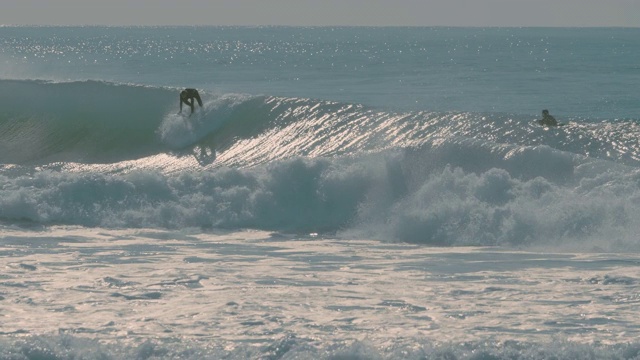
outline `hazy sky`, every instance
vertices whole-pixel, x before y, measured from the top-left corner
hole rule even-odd
[[[0,9],[0,24],[11,25],[332,25],[370,25],[451,26],[614,26],[640,27],[640,0],[207,0],[3,0]]]

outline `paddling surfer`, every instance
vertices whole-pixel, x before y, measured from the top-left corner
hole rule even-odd
[[[542,110],[542,112],[543,118],[539,120],[538,121],[539,124],[545,126],[558,126],[558,123],[554,117],[550,115],[548,110],[544,109],[546,110]]]

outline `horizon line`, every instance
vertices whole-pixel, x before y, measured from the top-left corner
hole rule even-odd
[[[197,24],[145,24],[141,25],[137,24],[0,24],[0,28],[5,27],[111,27],[132,28],[183,27],[217,27],[221,28],[225,27],[252,28],[277,27],[304,28],[514,28],[569,29],[598,28],[605,29],[609,28],[630,29],[635,29],[640,28],[640,25],[636,26],[624,25],[571,25],[567,26],[549,25],[396,25],[392,24],[384,25],[346,25],[342,24],[324,25],[298,25],[276,24],[237,24],[233,25]]]

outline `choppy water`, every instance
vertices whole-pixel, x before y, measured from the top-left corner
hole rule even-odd
[[[96,351],[105,340],[131,343],[126,356],[109,346],[99,350],[111,357],[173,357],[191,345],[172,345],[176,337],[200,349],[188,356],[271,358],[304,357],[355,358],[440,357],[471,357],[572,358],[589,351],[599,358],[633,358],[635,333],[639,325],[630,315],[637,309],[637,256],[640,228],[640,102],[635,88],[640,78],[639,29],[550,29],[202,27],[116,28],[2,27],[0,33],[0,211],[5,277],[0,296],[9,309],[4,312],[7,355],[47,349],[69,359],[86,346]],[[193,323],[165,313],[167,304],[179,315],[222,288],[258,289],[269,302],[261,304],[249,290],[225,295],[193,313]],[[205,104],[192,116],[178,114],[178,93],[182,87],[198,87]],[[337,295],[321,292],[343,284],[333,279],[348,275],[358,284],[375,283],[381,276],[392,293],[361,287]],[[90,300],[90,306],[108,315],[71,323],[61,318],[90,316],[80,292],[114,288],[103,293],[120,301]],[[226,261],[200,257],[198,250],[215,257],[255,256],[265,267],[240,266],[227,278]],[[131,325],[142,319],[122,313],[133,304],[158,311],[151,330]],[[120,266],[130,250],[120,250],[121,241],[145,244],[133,252],[144,266]],[[534,122],[545,107],[564,125],[545,129]],[[243,321],[225,323],[228,302],[243,308]],[[252,245],[254,231],[269,231],[258,242],[280,241],[276,250]],[[23,314],[31,312],[55,319],[40,328]],[[64,283],[78,268],[90,271],[65,289]],[[539,299],[521,313],[513,299]],[[307,275],[316,279],[320,270],[330,276],[324,280],[283,280]],[[542,261],[530,268],[516,250]],[[395,323],[393,311],[409,312],[407,320]],[[331,311],[349,312],[348,320],[333,319]],[[195,288],[170,283],[194,278]],[[50,291],[60,293],[64,301],[52,303]],[[458,306],[449,312],[445,303],[453,296]],[[446,263],[447,270],[429,268],[434,261]],[[272,251],[289,254],[276,262]],[[421,261],[405,265],[418,251]],[[560,268],[568,270],[555,280],[552,274]],[[224,328],[224,340],[210,334]],[[321,317],[307,316],[322,307]],[[459,246],[482,246],[477,252]],[[419,290],[416,283],[439,294]],[[605,288],[607,295],[590,297]],[[299,290],[299,300],[287,299]],[[308,251],[305,260],[294,254]],[[407,272],[411,281],[399,281]]]

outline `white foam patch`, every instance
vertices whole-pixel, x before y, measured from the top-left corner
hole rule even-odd
[[[502,155],[491,151],[482,162],[460,161],[458,166],[438,164],[434,159],[444,156],[444,164],[451,163],[459,154],[447,154],[451,149],[437,148],[411,154],[398,150],[353,158],[315,159],[298,158],[246,169],[220,168],[198,171],[165,172],[135,169],[131,172],[116,174],[88,171],[69,172],[43,171],[21,175],[10,174],[0,175],[3,185],[0,191],[0,218],[15,221],[28,221],[38,224],[61,224],[110,227],[213,228],[248,228],[289,232],[359,234],[351,236],[443,246],[477,245],[542,246],[590,245],[605,249],[640,248],[636,234],[640,232],[638,172],[634,169],[609,163],[601,164],[568,158],[560,152],[553,161],[554,152],[541,152],[549,158],[549,168],[542,167],[536,171],[521,166],[528,158],[540,156],[539,151],[522,151],[520,161],[497,161]],[[566,164],[561,174],[557,172],[558,163]],[[490,167],[496,161],[505,168]],[[475,156],[483,155],[481,149],[476,149]]]
[[[194,143],[197,141],[198,137],[194,130],[194,126],[192,121],[196,119],[197,117],[193,119],[187,115],[182,114],[169,114],[165,116],[158,130],[158,132],[163,142],[167,143],[170,147],[179,149]]]
[[[545,253],[493,248],[431,248],[358,239],[340,239],[315,236],[287,236],[254,231],[209,232],[193,229],[170,231],[155,229],[114,229],[59,226],[29,230],[2,226],[0,230],[0,302],[2,306],[2,326],[0,330],[0,359],[249,359],[443,359],[492,359],[509,358],[538,359],[635,359],[639,353],[640,321],[636,315],[639,275],[637,253]]]
[[[231,114],[238,105],[251,98],[247,95],[229,94],[211,98],[208,98],[207,94],[202,93],[203,105],[201,108],[196,102],[193,115],[189,106],[183,105],[182,112],[176,114],[172,113],[166,114],[163,119],[157,130],[161,140],[172,148],[177,149],[181,149],[194,144],[203,138],[211,134],[223,126],[230,120]]]

